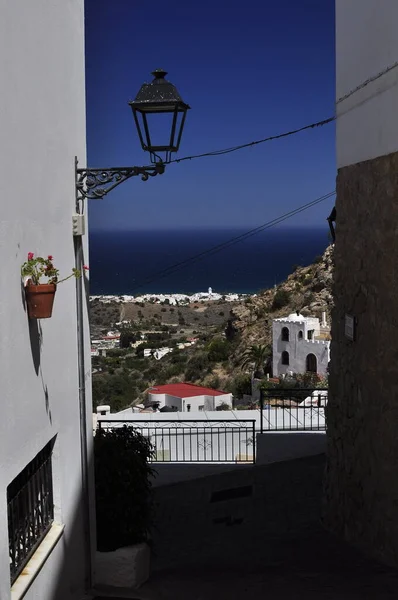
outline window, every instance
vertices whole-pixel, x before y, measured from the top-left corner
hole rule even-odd
[[[283,351],[285,352],[282,352],[282,365],[289,365],[289,353],[287,351]]]
[[[301,340],[303,339],[303,331],[300,330],[298,333],[298,339]]]
[[[307,336],[308,340],[312,340],[313,338],[314,330],[309,330],[307,334]]]
[[[313,354],[308,354],[306,360],[306,368],[307,372],[317,373],[317,359],[315,355]]]
[[[281,331],[282,342],[283,341],[289,342],[289,329],[287,327],[283,327]]]
[[[204,411],[204,405],[199,405],[199,411]]]
[[[50,441],[37,455],[19,474],[7,487],[8,532],[9,537],[10,570],[11,584],[15,581],[49,530],[54,518],[53,500],[52,467],[51,457],[52,455],[53,441]]]

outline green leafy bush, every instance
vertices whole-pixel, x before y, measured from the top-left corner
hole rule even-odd
[[[115,373],[113,367],[108,367],[110,373],[94,375],[92,383],[93,405],[95,409],[98,405],[109,404],[112,412],[117,412],[130,405],[135,396],[137,391],[134,379],[124,373]]]
[[[223,361],[228,359],[231,353],[231,345],[226,339],[214,338],[207,347],[209,361],[214,362],[218,362]]]
[[[289,304],[290,299],[290,295],[288,291],[281,289],[279,289],[275,294],[272,305],[272,309],[274,310],[278,310]]]
[[[231,410],[231,406],[226,403],[227,402],[223,402],[218,406],[216,407],[216,411],[224,411]]]
[[[185,379],[188,381],[193,381],[202,377],[210,371],[210,365],[207,352],[200,352],[195,355],[188,361],[185,373]]]
[[[153,517],[153,503],[152,499],[150,477],[154,472],[148,462],[153,455],[153,448],[147,438],[131,427],[124,426],[113,430],[98,430],[94,438],[95,487],[96,499],[97,531],[97,549],[104,552],[147,541]]]
[[[131,344],[132,343],[133,343],[139,339],[136,332],[131,328],[123,328],[121,331],[119,345],[120,343],[120,348],[129,348]]]
[[[246,394],[251,395],[251,376],[248,374],[238,373],[233,379],[229,381],[226,387],[226,391],[231,392],[235,398],[243,398],[243,395]]]

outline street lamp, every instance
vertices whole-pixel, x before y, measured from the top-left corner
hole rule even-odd
[[[174,85],[165,79],[167,73],[161,69],[157,69],[152,73],[154,77],[153,81],[142,85],[135,99],[129,103],[132,109],[134,120],[143,151],[149,151],[152,164],[148,166],[116,167],[102,169],[78,168],[78,163],[76,158],[76,200],[103,198],[107,193],[128,179],[134,176],[140,176],[145,182],[148,178],[164,173],[166,164],[170,162],[172,153],[178,152],[180,144],[187,112],[191,108],[182,99]]]
[[[132,109],[135,122],[143,151],[151,152],[151,162],[170,163],[171,152],[177,152],[179,148],[187,111],[190,107],[182,99],[174,85],[165,79],[167,73],[160,69],[153,71],[154,79],[150,84],[143,84],[134,101],[128,103]],[[160,143],[155,143],[149,127],[151,119],[154,124],[161,118],[166,129],[163,133],[165,140],[159,139]],[[164,160],[158,153],[165,153]]]
[[[166,164],[171,161],[171,154],[178,151],[189,105],[183,102],[175,86],[165,79],[166,72],[160,69],[153,72],[154,79],[151,83],[142,85],[134,101],[128,102],[132,109],[142,148],[150,153],[151,166],[116,167],[101,169],[78,168],[78,161],[75,157],[75,173],[76,213],[72,218],[75,250],[75,266],[77,271],[83,272],[84,254],[82,238],[85,232],[84,205],[86,199],[100,199],[120,184],[134,176],[140,176],[145,182],[148,178],[164,173]],[[88,524],[91,518],[90,487],[88,448],[87,425],[85,350],[84,339],[85,335],[84,324],[84,300],[83,285],[87,282],[80,276],[76,281],[77,335],[80,427],[84,506],[86,520]],[[158,142],[156,130],[152,132],[152,125],[162,126],[161,132],[165,137]],[[90,528],[86,540],[86,552],[91,556]],[[160,123],[164,119],[166,123]]]

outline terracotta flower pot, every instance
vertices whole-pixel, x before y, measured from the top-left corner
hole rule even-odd
[[[25,289],[28,313],[29,318],[33,319],[34,318],[39,319],[50,318],[52,315],[52,311],[56,288],[56,284],[44,284],[34,285],[28,284]]]

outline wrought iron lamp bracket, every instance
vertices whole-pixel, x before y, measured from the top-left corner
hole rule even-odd
[[[327,219],[329,226],[331,235],[333,242],[334,244],[335,242],[336,237],[335,232],[335,227],[332,223],[336,223],[336,209],[334,206],[331,213]]]
[[[135,176],[141,176],[142,181],[146,181],[150,178],[164,173],[165,169],[164,163],[158,163],[150,166],[136,167],[138,166],[128,167],[119,167],[102,169],[78,168],[76,159],[76,192],[78,200],[89,199],[102,199],[105,195],[125,181]]]

